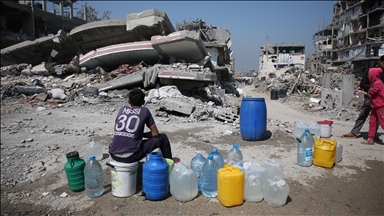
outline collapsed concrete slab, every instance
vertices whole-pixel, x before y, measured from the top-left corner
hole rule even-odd
[[[137,13],[127,14],[126,17],[127,22],[126,23],[126,30],[128,31],[132,31],[138,29],[136,28],[148,27],[155,28],[159,30],[157,34],[162,35],[167,35],[175,31],[175,29],[169,19],[167,15],[164,11],[162,11],[155,9],[150,9]],[[146,35],[140,35],[143,37],[148,38],[149,41],[151,37],[146,37]],[[146,29],[142,29],[140,30],[144,30]]]
[[[98,91],[105,91],[113,89],[119,89],[135,85],[138,85],[142,83],[143,81],[143,76],[141,72],[135,72],[137,73],[130,74],[122,77],[118,79],[115,79],[109,82],[102,84],[96,87],[100,90]]]
[[[152,36],[157,35],[166,35],[175,31],[165,12],[154,9],[150,9],[137,14],[127,15],[126,19],[105,20],[93,22],[78,26],[70,31],[66,36],[66,40],[59,43],[53,42],[54,36],[49,36],[37,39],[33,41],[26,41],[6,48],[1,50],[1,64],[5,66],[13,64],[28,63],[34,65],[47,61],[52,55],[57,62],[62,64],[67,63],[77,54],[84,54],[98,48],[118,44],[145,40],[149,41]]]
[[[191,106],[191,104],[183,101],[179,98],[165,98],[160,101],[160,108],[170,112],[177,112],[186,115],[190,115],[195,110],[195,106]]]
[[[169,58],[173,57],[178,60],[191,63],[196,63],[203,58],[208,54],[203,42],[200,37],[199,33],[185,30],[183,31],[178,31],[170,34],[166,36],[152,36],[151,38],[152,46],[161,54],[165,57]]]
[[[216,81],[217,79],[217,75],[213,73],[201,72],[194,72],[178,71],[170,70],[166,70],[159,73],[158,77],[164,79],[179,79],[186,80],[205,81]],[[165,80],[164,83],[166,83]]]
[[[89,52],[82,56],[81,55],[79,61],[81,67],[85,67],[89,70],[95,68],[99,66],[106,69],[111,70],[115,69],[122,64],[136,64],[142,61],[149,65],[152,65],[158,62],[160,58],[158,53],[152,46],[151,41],[144,41],[140,42],[137,42],[118,44],[100,48]]]

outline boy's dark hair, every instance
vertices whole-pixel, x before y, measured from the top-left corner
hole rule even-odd
[[[134,89],[130,91],[129,90],[129,94],[128,96],[130,100],[130,104],[133,106],[140,106],[142,105],[144,101],[145,95],[143,91],[139,89]]]
[[[384,56],[383,54],[380,58],[380,61],[384,61]]]

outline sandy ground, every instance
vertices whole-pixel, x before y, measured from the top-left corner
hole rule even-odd
[[[171,115],[167,117],[155,117],[160,132],[166,133],[170,139],[174,156],[189,162],[199,149],[208,154],[210,145],[217,147],[225,158],[233,143],[241,143],[240,148],[244,156],[244,160],[262,163],[268,158],[274,159],[283,166],[283,174],[290,187],[290,191],[286,206],[277,208],[271,207],[264,202],[254,203],[245,202],[241,205],[229,208],[222,205],[217,198],[207,198],[200,194],[190,202],[180,202],[169,195],[166,199],[154,202],[145,199],[141,191],[141,167],[139,169],[136,195],[125,198],[119,198],[112,196],[110,170],[105,164],[110,160],[107,149],[113,133],[113,122],[118,110],[125,102],[121,100],[96,105],[69,103],[58,105],[37,104],[31,106],[18,102],[3,104],[1,110],[1,215],[255,215],[295,215],[299,214],[342,215],[384,215],[384,197],[383,172],[384,146],[381,142],[371,146],[359,144],[367,134],[368,122],[364,126],[358,139],[339,138],[341,134],[349,132],[355,121],[343,121],[333,120],[332,139],[343,145],[342,161],[330,169],[315,166],[303,167],[296,164],[296,142],[292,134],[294,122],[298,120],[317,121],[325,119],[311,113],[295,110],[280,100],[270,100],[268,95],[258,91],[252,85],[244,88],[248,97],[264,97],[266,101],[268,122],[267,130],[269,135],[266,140],[250,142],[242,140],[239,130],[239,125],[213,120],[202,122],[191,122],[186,117]],[[104,169],[104,179],[105,193],[100,197],[91,199],[86,196],[84,191],[75,193],[69,190],[63,166],[66,162],[66,153],[75,150],[80,152],[80,156],[84,156],[84,147],[93,138],[104,145],[104,158],[100,161]],[[240,103],[242,99],[228,96],[229,100]],[[157,109],[154,105],[146,104],[153,113]],[[378,137],[384,139],[384,131],[379,129]],[[59,197],[63,192],[68,193],[67,197]],[[34,140],[28,143],[28,137]]]

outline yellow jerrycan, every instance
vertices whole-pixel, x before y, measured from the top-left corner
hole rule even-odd
[[[321,138],[317,138],[314,143],[314,148],[313,159],[312,164],[318,166],[328,168],[332,168],[334,164],[336,152],[337,141],[335,140],[329,140]]]
[[[241,171],[239,167],[235,167],[228,165],[230,164],[225,164],[224,168],[220,168],[218,171],[218,192],[217,196],[221,204],[227,207],[237,206],[243,204],[244,200],[244,172]]]

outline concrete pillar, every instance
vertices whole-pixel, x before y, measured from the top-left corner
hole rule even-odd
[[[87,9],[85,5],[83,8],[83,20],[87,21]]]
[[[63,10],[63,4],[61,0],[60,3],[60,15],[63,16],[64,15]]]
[[[70,14],[70,19],[74,18],[73,17],[73,4],[70,4],[70,12],[69,10]]]
[[[348,104],[354,97],[354,82],[355,76],[352,74],[351,74],[342,75],[342,107],[346,107],[349,109],[353,108],[352,105],[353,105],[352,103]]]
[[[329,90],[330,86],[330,82],[331,74],[329,73],[324,73],[322,77],[322,88],[328,88]]]
[[[42,5],[42,10],[45,11],[47,10],[47,5],[46,0],[43,0],[41,1]]]

